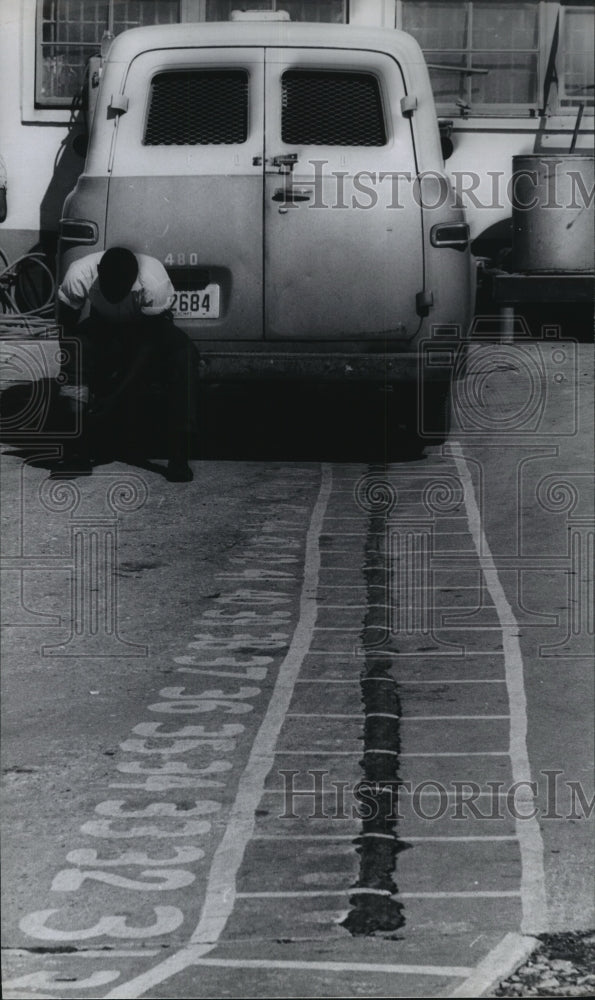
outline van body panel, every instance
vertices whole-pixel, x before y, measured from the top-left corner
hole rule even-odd
[[[464,338],[471,306],[470,250],[431,246],[432,227],[463,217],[453,205],[450,181],[445,172],[429,75],[418,42],[402,32],[316,24],[256,21],[188,24],[132,29],[116,37],[103,68],[84,173],[64,208],[65,219],[94,219],[99,230],[97,249],[120,243],[163,260],[177,289],[192,291],[217,286],[218,314],[183,316],[175,321],[200,343],[205,377],[294,375],[409,380],[419,377],[419,360],[437,328],[444,343]],[[351,104],[349,75],[366,76],[382,114],[376,132],[368,132],[368,113],[358,113],[353,135],[334,129],[332,109],[323,96],[318,120],[329,123],[333,134],[309,133],[306,97],[288,126],[285,113],[306,77],[308,73],[316,95],[316,75],[324,74],[334,87],[349,84],[337,114],[345,126]],[[229,98],[232,126],[218,134],[226,113],[215,88],[210,101],[195,98],[209,75],[220,73]],[[427,209],[419,199],[420,177],[443,178],[449,197]],[[62,241],[60,276],[73,258],[91,250]],[[427,379],[448,379],[453,370],[437,356],[427,370]],[[202,110],[218,106],[213,134],[200,134]],[[246,101],[238,113],[238,74],[244,74]],[[399,174],[397,206],[391,181],[381,177]]]
[[[421,210],[412,197],[403,197],[401,209],[391,210],[392,186],[388,177],[381,183],[380,177],[394,171],[408,176],[410,187],[417,173],[410,122],[401,115],[400,102],[405,93],[401,71],[395,60],[379,52],[288,48],[266,50],[265,237],[265,336],[269,339],[302,337],[323,340],[357,337],[386,338],[410,338],[420,326],[414,296],[424,285]],[[296,159],[289,174],[281,174],[274,161],[293,155]],[[359,113],[353,105],[362,86],[367,103]],[[285,80],[296,80],[297,96],[293,98]],[[378,123],[360,120],[364,109],[371,120],[377,113]],[[288,205],[279,200],[284,184],[287,188]],[[284,130],[291,133],[293,141],[284,141]],[[313,135],[317,144],[307,143]]]
[[[222,189],[221,178],[213,176],[163,177],[111,177],[110,184],[107,236],[109,245],[129,245],[133,234],[134,250],[156,257],[164,263],[177,290],[198,291],[205,285],[205,276],[220,288],[218,316],[214,318],[176,320],[194,338],[258,339],[263,336],[262,311],[262,215],[261,211],[262,181],[257,177],[228,176],[224,181],[225,201],[221,201]],[[172,219],[172,204],[184,204],[185,210]],[[139,226],[139,206],[144,218]]]
[[[200,51],[200,60],[192,49],[144,53],[133,59],[122,88],[130,109],[118,119],[109,185],[105,245],[128,245],[133,234],[134,248],[154,256],[165,264],[176,288],[196,293],[203,287],[205,271],[219,290],[219,307],[213,317],[179,319],[180,325],[195,338],[258,339],[263,336],[262,108],[263,104],[263,49],[218,49]],[[233,91],[237,101],[245,101],[244,114],[237,119],[244,131],[240,137],[228,134],[225,107],[204,112],[212,118],[199,120],[197,127],[221,129],[222,142],[193,144],[181,141],[192,126],[191,111],[179,103],[197,96],[191,90],[194,80],[216,89],[238,78],[247,82]],[[163,80],[166,85],[164,93],[153,93]]]
[[[105,214],[107,202],[108,180],[107,176],[90,176],[83,174],[78,179],[75,188],[70,192],[65,201],[62,214],[62,218],[93,222],[97,227],[97,242],[94,246],[87,243],[81,244],[74,240],[66,240],[61,237],[59,243],[58,273],[61,277],[73,261],[78,258],[103,249],[105,245]]]

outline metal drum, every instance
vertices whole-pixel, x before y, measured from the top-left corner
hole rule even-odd
[[[513,224],[513,261],[515,270],[528,273],[579,273],[592,272],[594,268],[594,229],[593,206],[594,160],[589,155],[572,153],[541,153],[514,156],[511,189]]]

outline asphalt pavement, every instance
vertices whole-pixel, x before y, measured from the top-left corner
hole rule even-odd
[[[344,390],[217,386],[204,395],[202,441],[191,484],[169,484],[159,455],[138,466],[106,460],[86,479],[50,481],[52,439],[12,440],[3,446],[3,996],[8,997],[432,997],[485,995],[531,954],[539,934],[593,928],[593,821],[592,360],[588,345],[552,340],[472,347],[468,375],[454,393],[455,426],[447,443],[415,455],[386,419],[385,398],[347,386]]]

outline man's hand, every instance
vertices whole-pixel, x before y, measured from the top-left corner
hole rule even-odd
[[[65,333],[70,334],[77,324],[81,315],[82,309],[75,309],[60,301],[58,303],[58,321],[64,328]]]

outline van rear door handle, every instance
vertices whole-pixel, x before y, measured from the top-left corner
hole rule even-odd
[[[312,192],[307,189],[301,189],[293,187],[289,189],[283,188],[276,189],[272,197],[272,201],[289,203],[296,202],[304,202],[310,200],[312,196]]]
[[[294,153],[290,153],[286,154],[282,154],[272,157],[271,162],[273,167],[276,167],[280,173],[285,174],[290,173],[298,160],[298,155]]]

